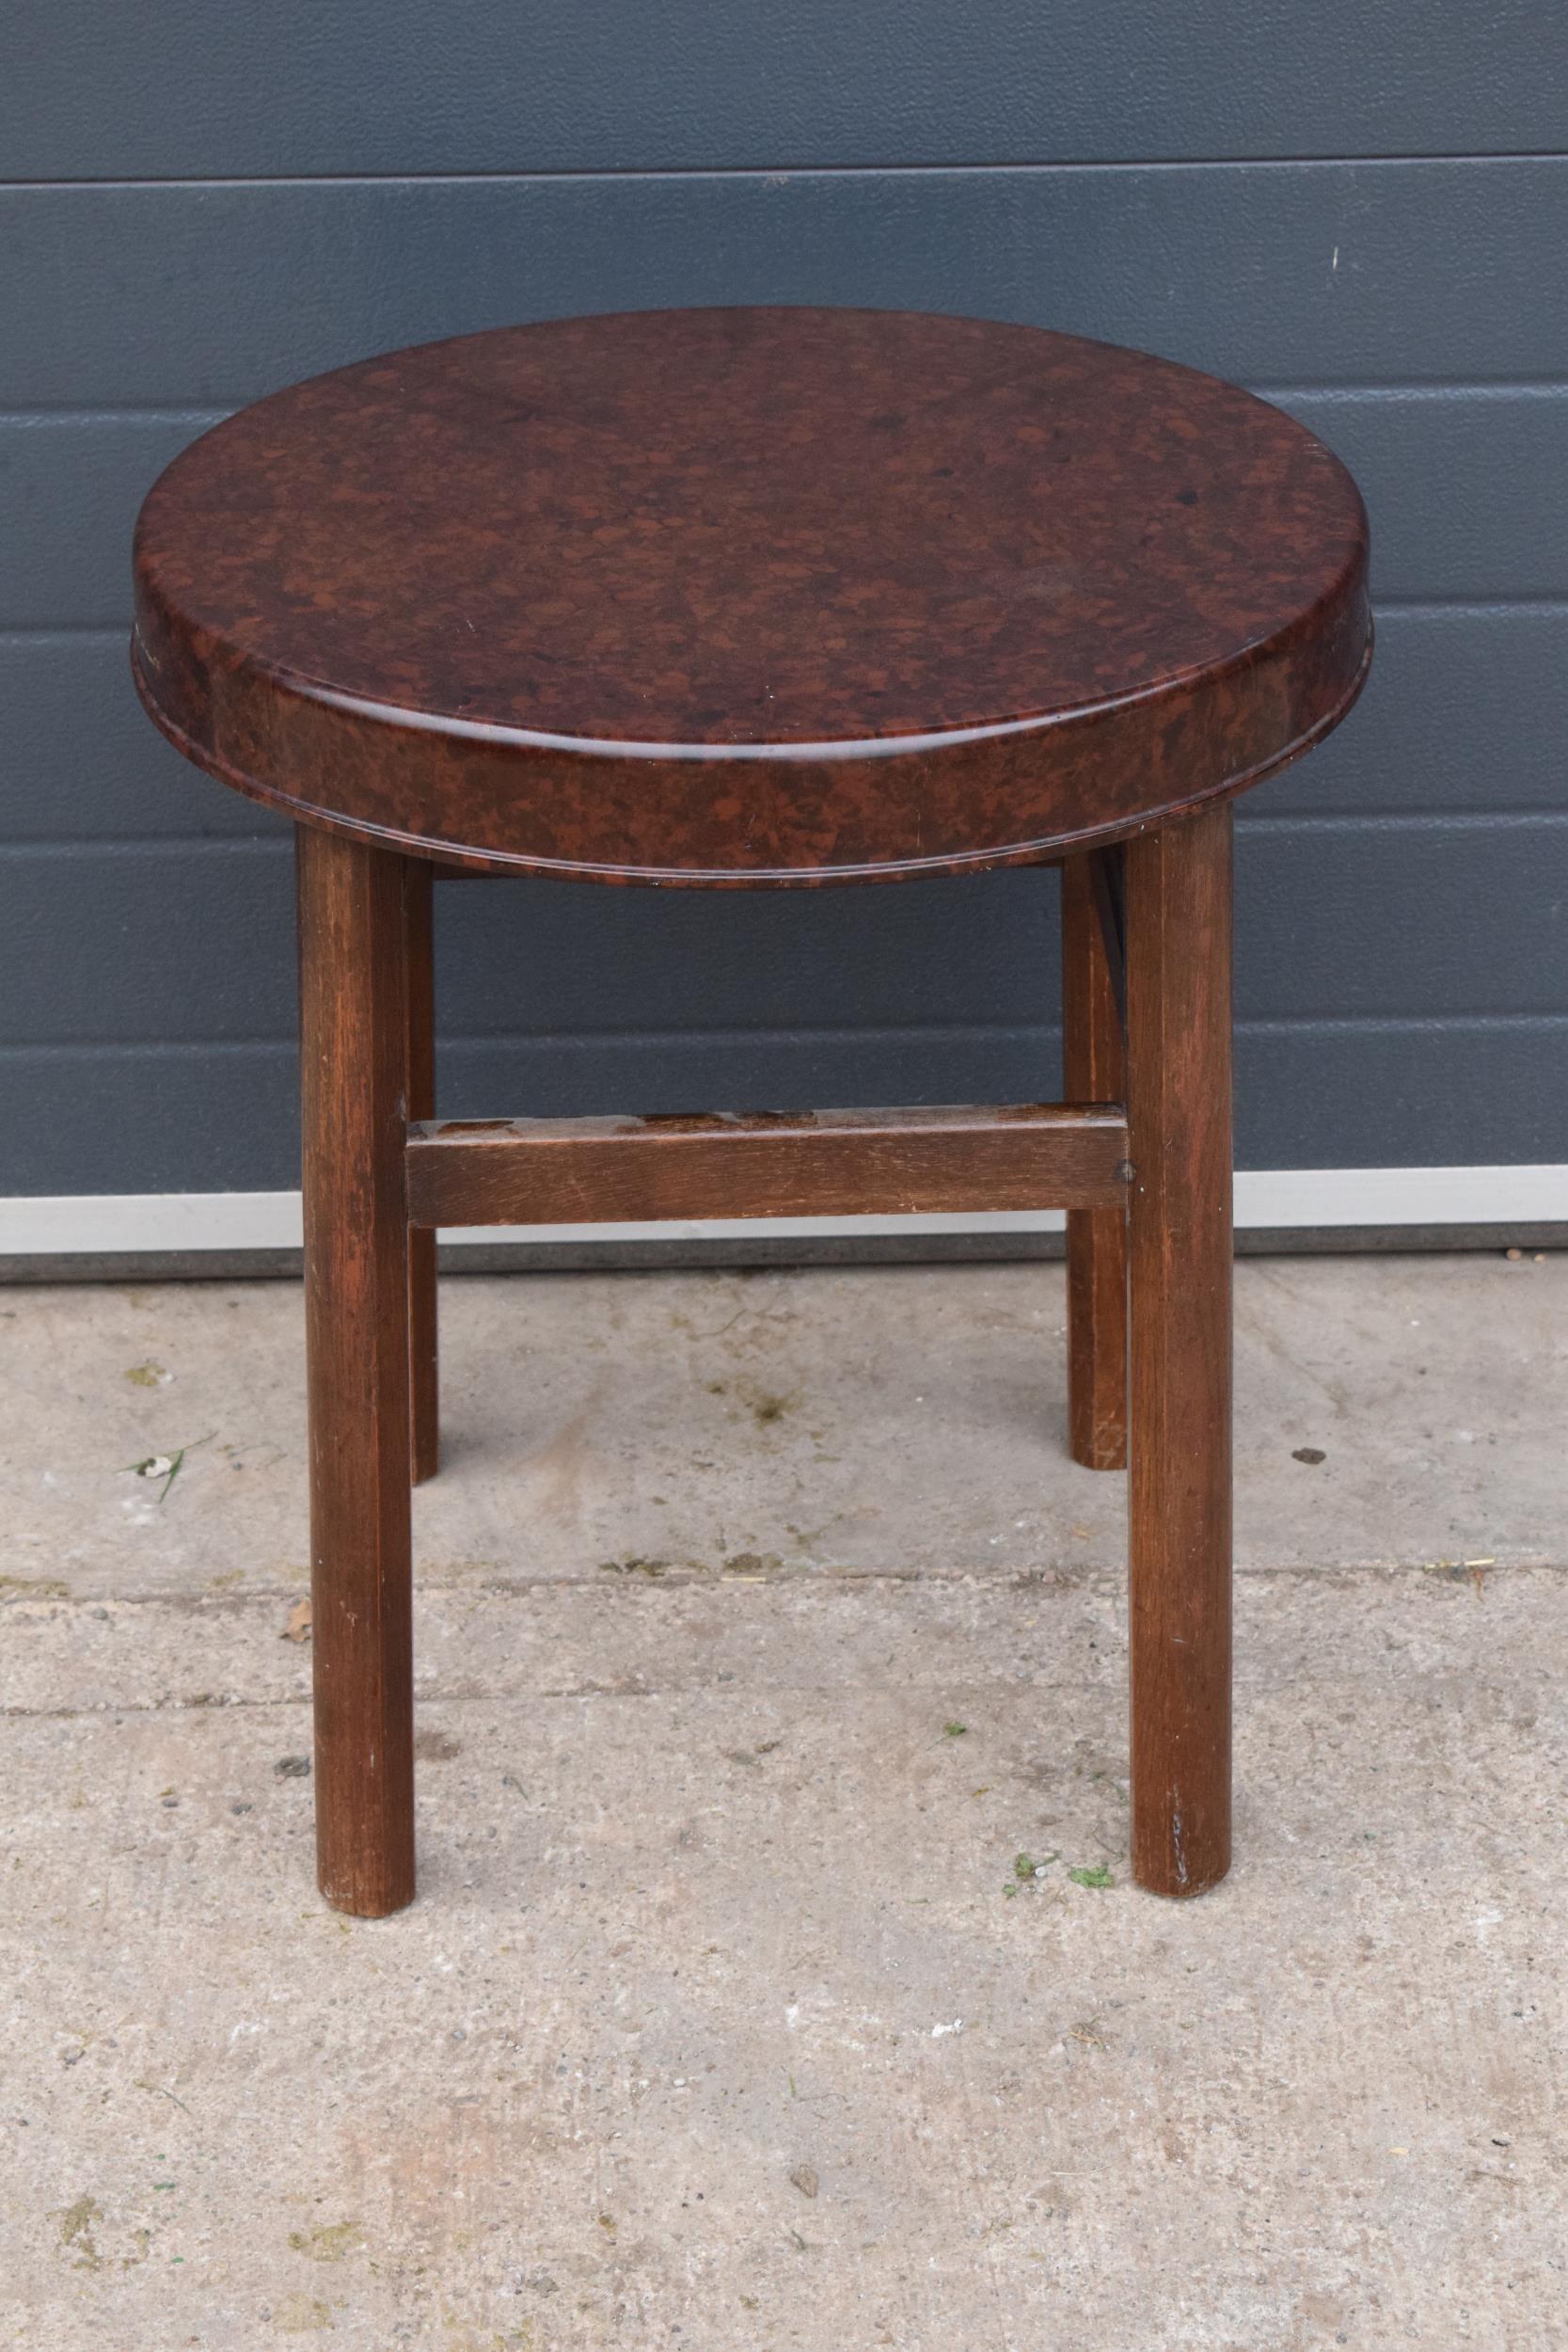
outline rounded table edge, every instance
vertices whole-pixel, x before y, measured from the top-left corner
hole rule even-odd
[[[1361,594],[1365,621],[1359,663],[1338,698],[1293,738],[1243,770],[1224,775],[1204,787],[1105,821],[1008,843],[914,858],[752,868],[670,866],[552,858],[466,843],[350,816],[263,781],[189,733],[162,707],[146,675],[137,628],[131,631],[130,664],[135,690],[150,719],[174,749],[199,770],[279,816],[403,854],[475,875],[526,875],[613,886],[718,889],[819,887],[920,880],[1054,863],[1085,850],[1140,835],[1221,799],[1237,797],[1294,763],[1333,732],[1357,702],[1370,674],[1376,635],[1362,574]]]

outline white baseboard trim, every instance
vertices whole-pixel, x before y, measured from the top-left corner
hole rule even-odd
[[[1568,1164],[1488,1167],[1377,1168],[1238,1171],[1234,1197],[1238,1228],[1273,1231],[1568,1223]],[[301,1246],[301,1210],[297,1191],[0,1198],[0,1258],[296,1249]],[[441,1235],[453,1245],[716,1242],[764,1236],[778,1239],[1053,1232],[1064,1224],[1061,1211],[893,1216],[668,1221],[598,1225],[462,1229]]]

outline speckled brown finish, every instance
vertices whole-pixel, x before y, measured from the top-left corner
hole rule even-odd
[[[631,313],[506,329],[386,356],[279,392],[209,433],[171,465],[146,501],[136,533],[135,675],[154,721],[198,766],[295,816],[450,860],[609,880],[730,884],[872,879],[1037,860],[1253,783],[1328,731],[1355,696],[1370,652],[1364,508],[1344,469],[1304,427],[1231,386],[1147,356],[1020,326],[897,312],[764,309]]]

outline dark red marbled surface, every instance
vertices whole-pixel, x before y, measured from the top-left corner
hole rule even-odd
[[[297,386],[231,418],[175,460],[146,501],[136,534],[136,681],[153,718],[199,766],[292,813],[471,864],[532,866],[607,879],[733,883],[858,878],[1011,863],[1119,832],[1255,780],[1332,726],[1355,695],[1369,653],[1365,512],[1350,476],[1304,427],[1233,387],[1141,354],[998,323],[895,312],[770,309],[630,313],[505,329],[390,355]]]

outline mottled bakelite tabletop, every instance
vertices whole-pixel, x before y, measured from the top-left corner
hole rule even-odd
[[[137,530],[135,675],[151,716],[198,766],[295,816],[462,863],[622,880],[731,883],[870,879],[1024,862],[1123,833],[1256,781],[1328,731],[1356,694],[1370,652],[1364,508],[1349,474],[1303,426],[1234,387],[1151,357],[1032,328],[927,314],[776,308],[628,313],[507,328],[384,356],[281,391],[223,423],[177,458],[148,497]]]

